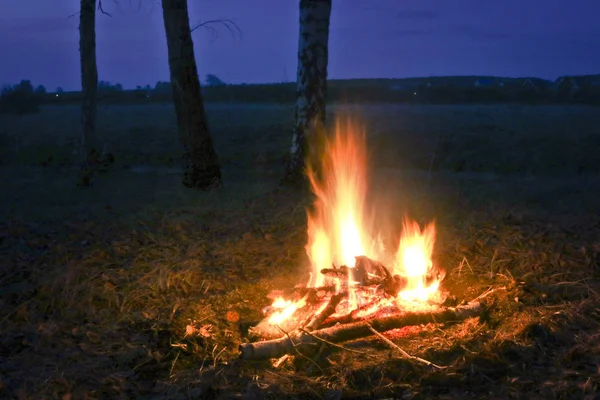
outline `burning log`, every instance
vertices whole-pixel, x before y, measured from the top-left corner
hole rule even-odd
[[[369,275],[378,277],[384,281],[392,280],[392,275],[385,266],[381,263],[377,261],[371,259],[365,256],[359,256],[355,258],[355,270],[361,271],[360,281],[364,281],[369,278]]]
[[[361,313],[374,307],[379,303],[381,303],[381,299],[377,299],[357,308],[352,310],[345,314],[326,319],[323,322],[323,326],[327,327],[339,324],[346,324],[354,322],[362,319],[357,316]],[[368,318],[361,318],[363,319],[369,319]]]
[[[313,288],[309,287],[304,287],[296,288],[296,295],[302,298],[306,298],[307,304],[314,305],[318,304],[322,301],[324,297],[330,296],[336,293],[336,285],[329,285],[328,286],[316,287]]]
[[[344,265],[343,265],[338,268],[336,268],[333,264],[332,268],[325,268],[320,271],[322,274],[328,277],[339,279],[343,278],[347,280],[348,274],[348,267]]]
[[[297,286],[295,289],[296,293],[301,297],[305,296],[308,292],[309,293],[313,292],[318,294],[321,296],[328,294],[335,293],[337,289],[335,285],[329,285],[318,287],[308,287],[301,285],[303,286]]]
[[[372,335],[371,327],[379,332],[384,332],[390,330],[407,326],[431,323],[442,323],[460,321],[464,319],[481,315],[483,308],[482,303],[474,302],[453,308],[441,308],[435,311],[403,313],[390,316],[371,319],[344,325],[340,325],[313,331],[309,333],[300,332],[276,339],[259,342],[241,344],[239,347],[241,359],[249,359],[253,360],[280,357],[286,354],[291,354],[303,346],[316,344],[319,340],[336,343],[358,339]]]
[[[325,308],[306,325],[305,330],[312,331],[319,328],[323,322],[330,316],[336,312],[337,307],[343,298],[347,297],[347,292],[340,292],[332,297]]]
[[[328,277],[332,278],[348,280],[350,273],[357,286],[379,286],[387,295],[396,296],[407,284],[407,279],[397,275],[392,275],[388,269],[380,262],[371,259],[365,256],[357,256],[355,259],[355,265],[353,269],[343,265],[338,268],[334,267],[321,269],[321,273]]]
[[[358,282],[359,285],[368,285],[373,284],[376,282],[381,283],[387,280],[392,280],[392,276],[386,267],[382,264],[365,256],[357,256],[355,259],[355,263],[354,268],[348,268],[347,266],[343,265],[338,268],[334,267],[321,269],[321,273],[329,277],[340,279],[341,278],[347,279],[347,278],[351,272],[354,281]]]

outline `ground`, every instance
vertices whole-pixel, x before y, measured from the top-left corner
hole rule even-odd
[[[184,188],[177,166],[179,151],[173,108],[169,105],[131,106],[102,106],[99,114],[100,135],[117,161],[109,170],[99,173],[92,188],[76,187],[78,107],[45,107],[40,115],[0,118],[0,397],[27,399],[52,398],[253,398],[440,398],[597,398],[600,387],[600,299],[597,288],[600,271],[600,114],[597,108],[545,106],[419,106],[391,105],[331,106],[331,115],[351,111],[367,126],[372,176],[369,201],[378,211],[385,237],[394,237],[405,212],[422,222],[435,219],[438,231],[434,260],[448,271],[442,286],[460,300],[471,300],[491,290],[483,299],[489,308],[483,318],[447,325],[429,325],[390,332],[386,335],[407,352],[448,368],[437,370],[406,359],[375,337],[346,345],[357,352],[330,348],[315,364],[297,355],[277,368],[270,363],[238,360],[238,344],[247,340],[247,329],[259,320],[270,289],[288,288],[307,280],[305,208],[311,200],[303,191],[278,187],[291,139],[293,109],[283,105],[211,105],[207,109],[223,169],[224,186],[206,193]]]

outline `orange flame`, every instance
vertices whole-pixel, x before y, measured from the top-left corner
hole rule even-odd
[[[271,308],[275,310],[270,316],[268,320],[272,325],[278,325],[282,323],[288,319],[294,314],[297,309],[304,307],[304,301],[294,302],[285,299],[279,296],[274,302],[271,307]]]
[[[317,197],[313,212],[308,215],[308,239],[307,250],[312,266],[313,286],[322,286],[326,278],[320,271],[333,265],[354,268],[355,256],[364,255],[374,258],[374,243],[367,234],[367,225],[364,207],[367,187],[366,160],[366,143],[364,131],[360,130],[348,123],[343,124],[338,120],[333,138],[323,138],[324,142],[323,153],[320,159],[320,171],[309,164],[308,175],[313,191]],[[353,277],[350,273],[347,284],[349,292],[350,308],[356,308],[358,300],[355,294]]]
[[[433,272],[432,256],[435,239],[435,226],[431,222],[422,231],[418,223],[409,220],[405,220],[402,235],[394,264],[394,273],[403,276],[407,279],[407,285],[405,289],[399,293],[399,298],[403,300],[414,300],[425,301],[438,290],[439,282],[437,279],[427,286],[427,275]]]
[[[318,168],[308,163],[307,174],[316,198],[312,210],[308,212],[308,241],[306,249],[311,265],[311,277],[308,287],[319,287],[334,283],[339,291],[343,285],[348,292],[347,311],[353,310],[366,302],[361,296],[367,296],[366,291],[358,291],[355,278],[350,272],[347,282],[335,278],[332,283],[320,270],[326,268],[345,266],[352,272],[356,256],[366,256],[374,260],[395,260],[388,268],[394,268],[391,272],[404,278],[406,286],[398,295],[397,302],[415,301],[424,303],[438,290],[439,280],[426,278],[433,272],[432,254],[435,238],[435,228],[432,222],[422,230],[417,222],[405,220],[401,239],[394,258],[385,253],[378,236],[371,230],[372,224],[366,209],[367,179],[366,133],[350,122],[341,123],[338,119],[332,138],[316,137],[323,140],[322,153],[318,155]],[[290,318],[296,310],[304,306],[304,299],[296,303],[278,299],[277,312],[268,320],[272,323],[280,323]],[[382,301],[378,307],[383,307],[390,302]]]

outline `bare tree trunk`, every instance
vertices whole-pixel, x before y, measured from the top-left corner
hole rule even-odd
[[[221,173],[218,158],[213,146],[202,98],[189,22],[187,0],[162,0],[163,16],[167,41],[171,84],[180,138],[184,146],[185,171],[183,181],[184,186],[199,189],[207,189],[221,184]]]
[[[80,58],[82,91],[81,130],[81,148],[82,166],[78,183],[81,186],[89,186],[92,182],[92,175],[99,158],[99,151],[97,142],[96,131],[97,102],[96,97],[98,82],[98,76],[96,58],[96,39],[95,30],[96,8],[96,0],[80,0],[80,23],[79,27],[80,39]]]
[[[307,152],[308,141],[315,130],[321,128],[325,123],[328,53],[329,28],[332,0],[300,0],[300,26],[298,50],[297,83],[297,95],[295,113],[295,123],[289,160],[283,182],[296,183],[304,179],[304,168]]]

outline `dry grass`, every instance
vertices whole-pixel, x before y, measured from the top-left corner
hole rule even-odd
[[[405,359],[375,337],[345,345],[365,354],[326,348],[315,366],[302,357],[292,357],[276,368],[265,362],[253,363],[237,361],[237,345],[246,339],[246,329],[258,320],[270,289],[303,282],[307,258],[304,254],[306,194],[276,187],[288,138],[289,109],[254,106],[213,106],[209,109],[226,174],[227,186],[211,193],[191,192],[180,187],[178,175],[128,172],[127,164],[167,165],[161,154],[177,153],[172,114],[127,106],[103,110],[103,131],[120,163],[88,190],[76,189],[70,164],[39,166],[36,147],[47,142],[51,154],[69,153],[77,122],[75,109],[54,109],[26,120],[3,124],[7,143],[19,139],[22,147],[8,152],[9,163],[0,169],[5,189],[0,197],[5,210],[0,227],[0,396],[28,399],[51,398],[481,398],[593,398],[600,389],[600,296],[598,287],[600,252],[598,199],[600,180],[595,171],[575,168],[598,153],[592,124],[599,118],[588,109],[459,107],[365,107],[360,110],[373,129],[373,204],[388,212],[384,232],[392,237],[405,211],[421,221],[436,217],[439,230],[436,259],[449,270],[443,286],[460,300],[471,300],[491,289],[485,299],[490,307],[485,317],[447,326],[426,325],[388,332],[384,335],[407,352],[448,368],[439,371]],[[426,160],[438,133],[434,125],[443,126],[443,137],[471,147],[439,155],[439,169],[428,178],[427,168],[413,160]],[[463,157],[484,169],[458,173],[446,163]],[[477,126],[488,119],[494,137],[472,139],[490,130],[467,130],[464,126]],[[553,175],[556,153],[570,163],[561,176]],[[144,139],[149,143],[139,152],[134,142]],[[521,165],[529,166],[528,173],[517,174]],[[493,165],[505,165],[507,170],[494,170]]]

